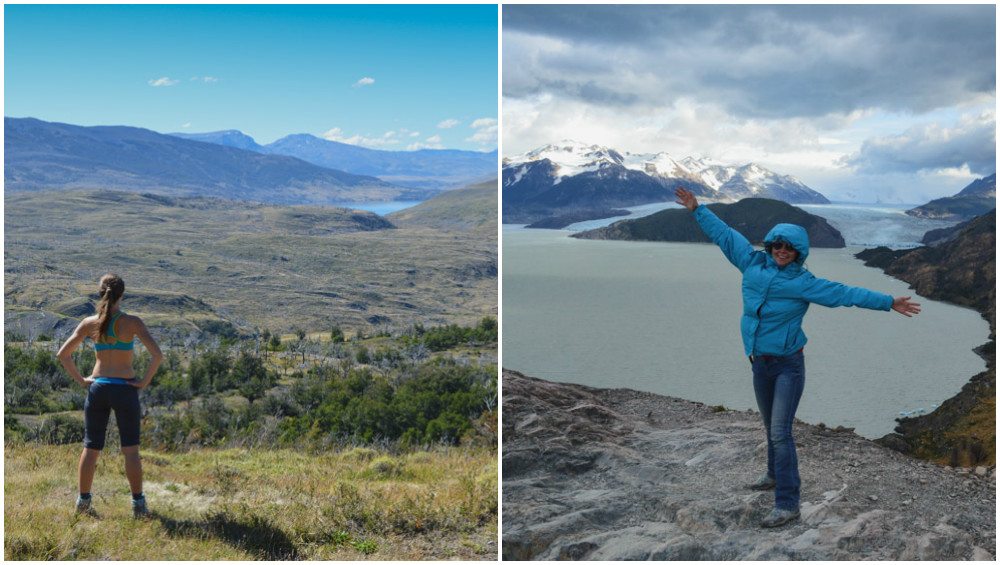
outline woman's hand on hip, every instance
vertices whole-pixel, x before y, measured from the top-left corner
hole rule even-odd
[[[84,378],[80,381],[79,382],[80,385],[85,388],[89,388],[89,386],[95,382],[95,377],[93,376],[89,376]]]
[[[693,212],[698,206],[697,200],[693,193],[682,187],[678,187],[675,191],[675,195],[677,198],[676,203],[683,205],[684,207]]]
[[[915,302],[910,301],[911,296],[907,296],[903,297],[895,297],[892,305],[892,309],[901,314],[907,317],[912,317],[912,315],[919,314],[921,310],[920,304]]]

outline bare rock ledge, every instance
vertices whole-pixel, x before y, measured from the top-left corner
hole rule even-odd
[[[911,458],[878,445],[847,430],[833,430],[796,421],[794,428],[802,481],[801,521],[771,531],[758,526],[773,504],[773,491],[755,492],[743,488],[766,467],[766,440],[757,412],[723,410],[694,402],[624,389],[598,389],[577,385],[552,383],[503,370],[503,526],[502,555],[505,560],[551,559],[758,560],[995,560],[995,467],[986,468],[982,474],[966,473]]]

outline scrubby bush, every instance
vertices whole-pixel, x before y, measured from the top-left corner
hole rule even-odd
[[[491,317],[484,317],[476,327],[465,327],[454,324],[426,329],[422,324],[418,324],[413,327],[411,334],[404,339],[410,345],[422,344],[432,351],[442,351],[462,345],[483,345],[496,342],[498,338],[498,327],[496,319]]]
[[[345,340],[345,335],[340,326],[334,326],[331,331],[330,338],[333,343],[343,343]]]
[[[4,417],[4,441],[7,443],[28,439],[29,435],[29,429],[22,424],[14,415],[5,412]]]
[[[169,349],[149,388],[143,391],[143,444],[177,450],[192,446],[286,444],[324,450],[334,446],[387,446],[418,447],[433,444],[496,443],[497,368],[492,364],[444,356],[427,359],[430,349],[421,339],[438,334],[449,335],[452,330],[415,326],[415,333],[405,338],[378,342],[376,347],[358,343],[327,344],[326,351],[339,354],[311,366],[307,364],[290,376],[288,385],[278,386],[278,374],[252,350],[234,352],[224,347],[200,351],[190,349],[187,358]],[[81,409],[87,392],[66,376],[53,353],[42,347],[22,348],[5,345],[5,403],[8,414],[64,412]],[[14,419],[4,419],[11,436],[50,442],[79,441],[83,423],[63,415],[45,421],[42,428],[26,429]],[[474,328],[458,328],[463,340],[488,339],[495,326],[488,318]],[[136,374],[142,376],[151,358],[140,349],[136,361]],[[75,353],[81,366],[94,361],[93,352],[88,349]],[[248,402],[232,398],[238,394]]]
[[[78,386],[63,370],[57,358],[52,352],[42,348],[33,348],[23,349],[19,347],[5,344],[4,351],[4,374],[5,410],[13,413],[30,414],[38,414],[74,409],[73,403],[62,401],[56,391]]]
[[[57,414],[47,417],[38,429],[34,438],[43,443],[52,444],[69,444],[82,442],[84,438],[84,429],[83,422],[76,418],[62,414]]]
[[[301,407],[300,415],[283,420],[279,425],[282,442],[294,443],[303,438],[328,437],[365,442],[389,440],[412,446],[442,442],[456,444],[475,430],[473,424],[490,405],[496,394],[496,378],[495,367],[464,366],[451,359],[438,358],[419,365],[405,378],[390,379],[366,369],[352,367],[344,377],[334,368],[314,368],[292,386],[291,396]]]

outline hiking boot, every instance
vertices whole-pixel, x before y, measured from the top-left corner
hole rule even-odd
[[[746,485],[747,489],[760,491],[773,489],[776,485],[776,482],[774,478],[765,473],[758,477],[755,482]]]
[[[781,526],[798,519],[800,517],[800,513],[798,509],[790,510],[774,508],[768,516],[761,523],[762,527],[767,528],[772,528]]]
[[[91,504],[92,502],[92,498],[83,498],[78,496],[76,503],[76,513],[90,513],[92,510]]]
[[[133,499],[132,502],[133,517],[138,519],[139,518],[145,518],[150,516],[150,513],[147,507],[145,497],[138,499]]]

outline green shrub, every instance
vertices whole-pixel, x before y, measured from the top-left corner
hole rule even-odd
[[[76,418],[62,414],[55,414],[45,419],[35,434],[39,442],[50,444],[69,444],[82,442],[84,438],[84,429],[83,422]]]
[[[333,343],[343,343],[345,340],[345,336],[340,326],[334,326],[331,331],[330,338]]]

